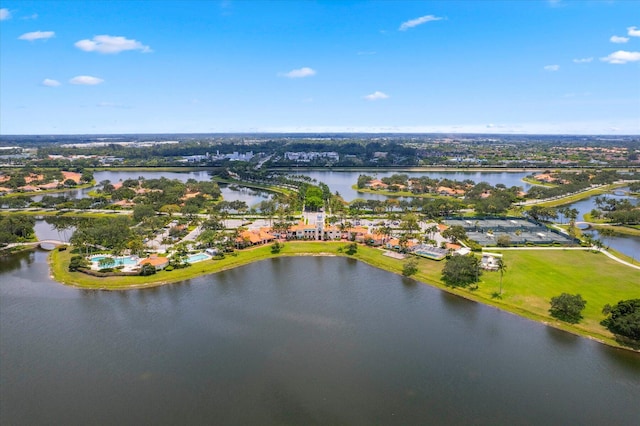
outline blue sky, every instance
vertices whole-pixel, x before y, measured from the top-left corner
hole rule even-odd
[[[0,6],[0,134],[154,133],[181,132],[440,132],[607,134],[640,134],[640,1],[413,1],[407,2],[323,1],[160,1],[145,0],[1,1]]]

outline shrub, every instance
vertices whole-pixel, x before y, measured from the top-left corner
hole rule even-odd
[[[149,264],[144,264],[141,269],[139,275],[143,276],[147,276],[152,275],[156,273],[156,270],[154,266]]]
[[[170,271],[174,270],[174,267],[171,265],[169,265],[165,267],[164,270],[166,271]]]
[[[349,255],[353,255],[353,254],[357,253],[358,247],[357,243],[353,242],[354,243],[351,243],[346,246],[346,250],[345,253]]]
[[[511,245],[511,238],[507,235],[500,235],[497,239],[497,246],[500,247],[507,247]]]
[[[416,274],[418,271],[418,264],[417,260],[412,258],[407,261],[403,264],[402,273],[403,276],[408,276],[406,277]]]
[[[284,244],[279,243],[281,242],[276,241],[271,247],[271,253],[274,254],[278,254],[284,246]]]
[[[87,262],[83,256],[72,256],[70,260],[69,266],[68,268],[70,272],[73,272],[78,270],[83,267],[87,266]]]

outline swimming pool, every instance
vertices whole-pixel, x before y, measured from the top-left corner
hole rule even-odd
[[[187,256],[187,262],[190,263],[201,262],[199,261],[207,260],[211,258],[211,256],[201,252],[202,253],[192,254]]]
[[[116,262],[109,266],[111,267],[124,266],[132,266],[138,264],[138,258],[133,256],[128,256],[116,257],[104,255],[99,255],[91,257],[91,261],[97,263],[106,258],[112,258]]]

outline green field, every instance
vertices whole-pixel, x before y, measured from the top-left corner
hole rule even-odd
[[[521,179],[521,180],[532,185],[539,186],[550,187],[557,187],[558,185],[537,180],[537,179],[526,177],[525,177]]]
[[[444,263],[418,258],[419,271],[415,279],[469,299],[483,303],[584,336],[592,337],[611,345],[618,346],[613,337],[599,322],[604,318],[601,311],[605,304],[614,304],[621,300],[640,297],[640,271],[620,264],[599,253],[574,250],[516,250],[503,252],[508,271],[504,274],[502,299],[494,297],[499,288],[500,273],[496,272],[486,272],[482,275],[477,289],[453,289],[447,287],[439,280]],[[229,255],[225,259],[207,261],[195,264],[189,268],[167,272],[163,271],[149,277],[119,277],[97,278],[80,273],[70,273],[66,270],[71,251],[53,252],[51,258],[52,271],[55,279],[66,284],[87,288],[117,290],[155,286],[184,280],[277,256],[326,255],[348,256],[341,251],[348,244],[344,242],[287,242],[279,255],[273,255],[269,245],[237,252],[237,256]],[[588,302],[581,323],[573,325],[554,320],[548,313],[549,299],[564,292],[574,294],[579,293]],[[382,250],[359,245],[357,253],[350,257],[394,273],[401,273],[403,261],[384,256]]]
[[[491,299],[494,292],[498,291],[500,274],[496,272],[487,272],[482,276],[477,295],[490,300],[492,304],[534,319],[548,321],[561,328],[588,335],[611,342],[609,332],[598,323],[604,318],[601,312],[605,304],[614,304],[621,300],[640,297],[640,271],[620,264],[599,253],[590,251],[558,250],[524,250],[520,251],[504,251],[503,258],[508,270],[503,277],[503,299]],[[564,292],[574,294],[580,293],[587,302],[583,315],[584,319],[578,324],[573,326],[557,321],[548,315],[549,299]]]

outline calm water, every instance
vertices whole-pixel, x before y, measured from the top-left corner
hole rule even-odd
[[[601,236],[597,230],[583,231],[593,236],[593,238],[601,240],[605,247],[609,247],[635,259],[636,263],[640,262],[640,237],[631,235]]]
[[[530,188],[529,184],[521,181],[522,178],[530,174],[530,172],[408,172],[401,171],[367,172],[325,171],[298,171],[293,170],[292,173],[305,175],[327,184],[333,192],[337,191],[348,201],[358,198],[377,199],[386,199],[387,197],[374,194],[360,193],[350,187],[357,182],[358,175],[363,174],[374,175],[379,178],[390,176],[394,174],[401,173],[414,177],[427,176],[431,178],[445,178],[462,181],[469,178],[475,182],[485,181],[493,185],[500,183],[510,186],[521,186],[526,189]],[[143,176],[148,179],[156,179],[164,176],[169,179],[177,179],[184,181],[191,179],[201,181],[210,179],[210,174],[206,171],[182,172],[161,172],[111,171],[102,171],[93,173],[97,182],[108,179],[113,183],[121,180],[134,179]],[[238,199],[246,201],[250,205],[258,203],[262,199],[246,199],[240,198],[237,192],[221,187],[226,200],[234,200]]]
[[[532,172],[463,172],[459,171],[443,172],[429,172],[385,171],[376,172],[370,171],[365,172],[329,171],[305,171],[297,172],[294,170],[290,173],[305,175],[327,184],[334,193],[338,191],[346,201],[351,201],[356,198],[373,199],[386,199],[387,197],[382,195],[359,192],[351,188],[357,181],[359,175],[365,174],[379,178],[386,177],[396,174],[405,174],[412,178],[422,177],[425,176],[434,179],[442,179],[444,178],[461,181],[469,179],[477,183],[482,182],[486,182],[494,185],[501,183],[508,187],[515,186],[523,187],[526,190],[532,186],[520,180]]]
[[[36,252],[0,259],[0,424],[296,424],[402,424],[640,424],[640,355],[606,347],[482,305],[476,304],[345,258],[282,258],[155,289],[123,292],[82,291],[59,285],[49,280],[45,253]]]
[[[211,177],[210,173],[206,171],[178,172],[129,171],[98,171],[94,173],[95,182],[99,183],[105,180],[108,180],[114,183],[128,179],[136,179],[141,176],[147,179],[159,179],[162,177],[169,179],[176,179],[185,182],[189,179],[194,179],[198,181],[209,181]],[[239,188],[239,190],[232,190],[226,185],[221,184],[220,187],[222,194],[224,200],[231,201],[237,200],[246,202],[250,208],[263,200],[268,199],[270,194],[266,193],[259,193],[247,188]],[[64,195],[71,198],[81,198],[86,197],[89,192],[96,188],[84,188],[60,192],[48,195],[57,196]],[[32,201],[40,201],[43,195],[32,196]]]
[[[626,255],[636,259],[640,259],[640,237],[628,235],[621,235],[609,237],[601,237],[597,231],[587,231],[594,237],[602,240],[604,244]],[[597,208],[595,201],[596,195],[588,198],[578,201],[566,207],[578,209],[578,221],[584,220],[584,214],[590,213],[592,210]],[[611,198],[619,200],[628,199],[634,204],[638,204],[638,198],[624,195],[628,188],[623,188],[613,194],[605,194],[606,198]],[[560,221],[565,223],[568,221],[560,214]]]

